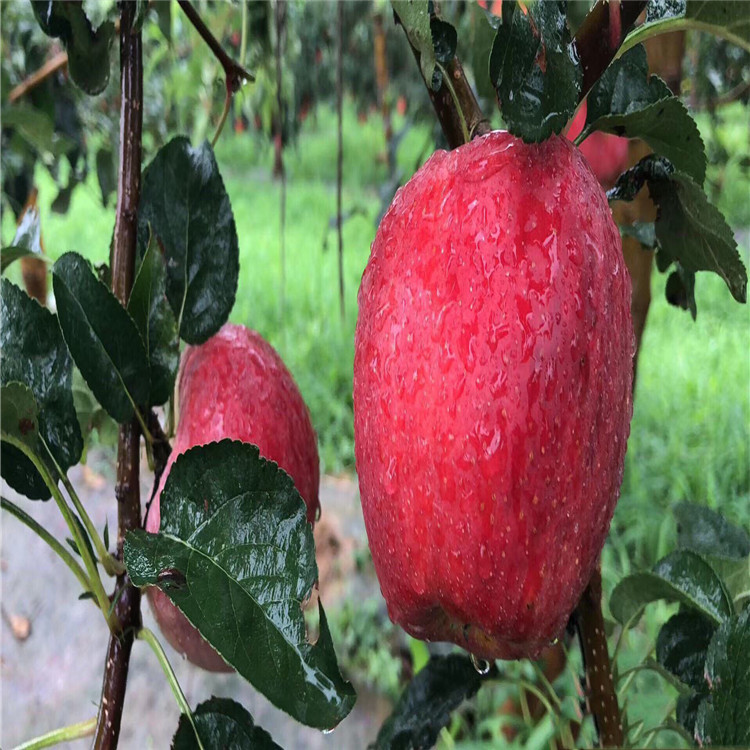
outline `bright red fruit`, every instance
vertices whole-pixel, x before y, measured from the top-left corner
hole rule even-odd
[[[256,332],[242,326],[226,324],[216,335],[200,346],[188,347],[182,355],[179,380],[179,421],[173,449],[147,518],[146,530],[155,534],[160,524],[160,495],[172,465],[179,455],[194,446],[228,438],[256,444],[262,456],[274,461],[291,476],[306,504],[308,521],[313,522],[319,509],[319,461],[316,438],[307,408],[295,382],[276,351]],[[160,628],[170,644],[198,666],[215,671],[232,671],[160,589],[148,588],[151,605]]]
[[[599,131],[595,131],[583,141],[579,148],[590,165],[599,182],[606,188],[611,187],[622,172],[628,168],[628,139]],[[572,142],[582,131],[586,121],[587,106],[584,102],[570,126],[567,136]]]
[[[397,195],[379,227],[360,289],[354,365],[355,450],[364,516],[375,567],[391,618],[416,638],[453,641],[482,659],[534,656],[561,633],[598,560],[618,496],[631,414],[633,334],[630,312],[630,282],[617,232],[602,190],[581,154],[564,137],[529,146],[505,132],[495,132],[451,152],[437,151]]]

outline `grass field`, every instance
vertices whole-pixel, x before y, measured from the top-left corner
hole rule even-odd
[[[385,179],[382,126],[376,117],[361,125],[348,109],[345,122],[344,211],[359,211],[344,224],[345,317],[339,311],[335,231],[327,230],[335,209],[335,133],[332,115],[324,110],[306,122],[297,144],[285,153],[288,176],[284,274],[280,262],[280,184],[270,179],[271,149],[250,136],[224,134],[216,153],[233,206],[241,250],[240,285],[231,319],[258,329],[278,349],[293,373],[312,412],[326,472],[353,470],[353,435],[351,389],[357,287],[367,259],[380,207],[379,189]],[[643,344],[623,491],[604,558],[605,589],[609,590],[624,573],[652,564],[672,547],[676,530],[668,508],[682,499],[704,503],[746,527],[750,526],[750,346],[748,309],[734,302],[720,278],[706,274],[699,275],[696,286],[698,321],[664,302],[664,276],[653,275],[653,302]],[[94,181],[75,191],[69,215],[57,216],[48,211],[55,192],[48,175],[39,173],[44,242],[51,257],[75,249],[95,261],[106,260],[115,211],[103,209]],[[736,177],[734,164],[716,198],[735,229],[744,229],[743,258],[748,258],[747,184]],[[430,134],[426,128],[415,128],[406,136],[399,151],[399,165],[409,175]],[[652,700],[660,686],[644,686],[643,715],[655,716],[665,703]],[[632,657],[647,645],[663,609],[645,621],[642,640],[632,643]],[[6,216],[2,239],[8,245],[13,231]],[[732,138],[731,122],[721,132]],[[746,125],[743,148],[747,148]]]

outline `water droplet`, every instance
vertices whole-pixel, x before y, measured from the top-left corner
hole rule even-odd
[[[320,520],[322,511],[320,504],[316,509],[315,514],[315,521],[317,522]]]
[[[559,637],[558,639],[557,637],[550,641],[549,645],[552,647],[556,646],[559,642]]]
[[[324,730],[321,732],[325,735],[329,735],[333,733],[335,729],[336,728],[332,728]]]
[[[470,657],[472,664],[479,675],[483,676],[488,674],[490,669],[490,664],[487,660],[481,659],[477,657],[473,654],[471,654]]]

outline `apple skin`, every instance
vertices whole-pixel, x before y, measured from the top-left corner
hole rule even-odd
[[[595,131],[582,142],[579,149],[588,162],[600,183],[606,188],[612,187],[620,174],[628,168],[628,139],[599,131]],[[568,139],[572,141],[582,132],[586,120],[587,106],[585,101],[572,121],[567,134]]]
[[[374,564],[391,619],[419,639],[454,642],[483,659],[534,657],[561,633],[599,559],[619,492],[632,409],[631,388],[634,345],[630,306],[630,280],[605,195],[582,155],[570,142],[557,136],[539,144],[526,144],[505,132],[494,132],[451,152],[437,151],[395,197],[378,230],[360,288],[354,366],[355,455],[364,517]]]
[[[160,525],[160,496],[172,465],[179,456],[193,446],[228,438],[256,444],[262,456],[275,462],[290,475],[306,504],[308,520],[312,525],[319,510],[319,460],[316,437],[307,407],[292,376],[275,350],[256,332],[240,325],[225,324],[218,333],[202,345],[187,347],[181,358],[178,391],[179,419],[173,448],[146,520],[146,531],[156,534]],[[172,646],[199,667],[212,671],[233,671],[159,588],[149,587],[147,591],[152,610],[163,634]]]

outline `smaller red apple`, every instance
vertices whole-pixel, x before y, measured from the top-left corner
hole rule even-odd
[[[316,437],[307,407],[292,376],[275,350],[256,332],[239,325],[225,324],[218,333],[202,345],[188,347],[182,355],[178,388],[179,421],[174,446],[146,520],[146,531],[156,533],[160,526],[160,496],[172,466],[179,456],[193,446],[229,438],[257,445],[262,456],[275,462],[290,475],[306,504],[308,521],[312,524],[319,510],[319,461]],[[147,593],[159,627],[170,644],[196,665],[211,671],[233,671],[159,588],[149,587]]]
[[[586,159],[600,183],[606,188],[611,187],[622,172],[628,168],[628,139],[599,131],[595,131],[582,142],[579,149]],[[582,132],[585,124],[587,112],[587,106],[584,102],[572,122],[567,134],[568,139],[572,141]]]

